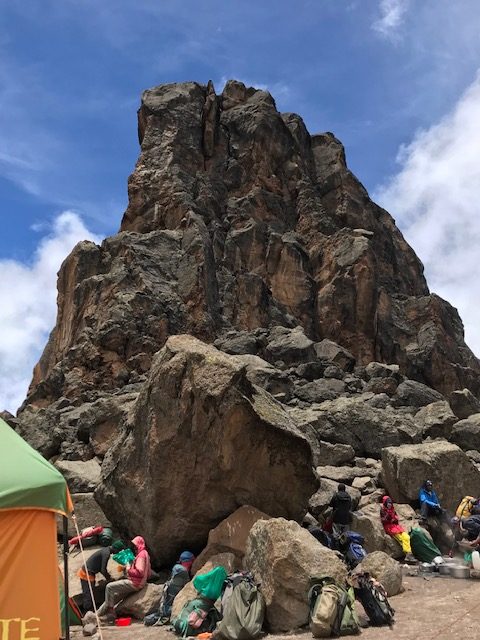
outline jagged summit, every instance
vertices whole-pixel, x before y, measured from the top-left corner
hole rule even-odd
[[[348,348],[363,365],[373,360],[399,364],[403,372],[444,392],[467,386],[478,394],[479,363],[463,341],[463,326],[454,308],[428,291],[421,263],[387,212],[370,200],[365,189],[348,169],[342,144],[330,133],[310,136],[299,115],[279,113],[270,94],[230,80],[218,96],[212,84],[185,83],[163,85],[144,91],[138,117],[141,154],[128,184],[129,202],[118,235],[106,239],[101,246],[80,242],[59,271],[58,321],[35,372],[27,403],[44,407],[64,395],[71,399],[92,389],[121,387],[148,371],[152,356],[171,334],[188,333],[212,342],[229,329],[248,331],[273,325],[302,326],[311,339],[329,338]]]

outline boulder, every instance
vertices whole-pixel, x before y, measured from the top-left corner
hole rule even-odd
[[[380,458],[382,448],[390,446],[397,446],[404,443],[415,443],[421,441],[421,432],[411,415],[406,415],[392,409],[381,409],[368,406],[363,397],[355,398],[342,397],[335,400],[323,402],[318,407],[306,409],[298,408],[291,409],[289,413],[305,432],[309,431],[316,436],[317,440],[346,444],[352,446],[357,455]]]
[[[323,378],[321,379],[312,381],[295,388],[295,396],[307,403],[320,403],[326,400],[333,400],[341,395],[345,390],[345,385],[343,381],[333,378]]]
[[[461,390],[454,390],[450,396],[450,405],[455,415],[461,420],[465,419],[474,414],[480,413],[480,400],[474,396],[469,389],[465,389]]]
[[[261,346],[257,336],[250,332],[242,331],[237,332],[232,331],[214,341],[214,346],[227,353],[233,355],[242,355],[251,354],[256,355],[259,351]]]
[[[315,469],[319,478],[325,478],[339,482],[343,482],[351,485],[355,478],[367,476],[370,478],[376,477],[378,474],[377,470],[373,468],[366,468],[346,466],[334,466],[329,465],[325,466],[320,466]]]
[[[93,492],[98,485],[100,481],[101,470],[100,465],[97,460],[93,459],[86,461],[72,461],[62,460],[55,463],[56,468],[61,472],[67,482],[69,489],[71,493],[86,493]]]
[[[465,451],[472,450],[480,450],[480,413],[476,413],[463,420],[456,422],[451,431],[450,441],[457,445]]]
[[[386,364],[378,362],[370,362],[365,366],[364,371],[366,379],[369,381],[373,379],[384,378],[393,378],[400,382],[402,377],[399,371],[399,364]]]
[[[374,480],[369,476],[358,476],[353,479],[352,487],[358,489],[362,494],[367,493],[371,493],[375,491],[377,486]]]
[[[435,402],[444,400],[443,395],[439,392],[422,383],[412,380],[405,380],[399,384],[392,400],[395,406],[401,406],[422,407]]]
[[[223,553],[231,553],[241,562],[245,553],[246,544],[248,536],[253,525],[260,519],[268,519],[271,517],[266,514],[253,507],[245,505],[238,509],[224,520],[216,527],[209,532],[207,546],[199,555],[196,559],[192,567],[192,574],[195,574],[205,563],[210,557]]]
[[[264,389],[273,395],[283,394],[286,402],[291,398],[294,384],[286,372],[276,368],[258,356],[252,355],[238,355],[235,360],[246,366],[246,372],[248,380],[253,384]]]
[[[238,356],[230,356],[190,336],[170,336],[165,346],[155,357],[147,383],[130,415],[131,421],[123,436],[109,452],[102,465],[103,479],[96,495],[113,522],[120,524],[130,536],[141,530],[158,564],[173,563],[182,548],[202,549],[205,545],[210,531],[243,504],[248,504],[270,515],[301,519],[307,510],[308,500],[318,485],[312,468],[311,451],[308,442],[292,419],[272,396],[249,382],[245,366],[237,361]]]
[[[338,482],[333,481],[326,478],[320,478],[320,486],[316,493],[312,495],[309,501],[309,512],[316,517],[321,515],[328,507],[332,498],[338,489]],[[347,485],[346,489],[352,500],[352,508],[355,509],[360,499],[361,494],[359,490]]]
[[[415,421],[421,429],[424,437],[449,439],[453,425],[457,422],[457,418],[452,411],[447,401],[443,400],[429,404],[419,409],[415,416]]]
[[[480,472],[465,453],[457,446],[442,440],[438,440],[416,445],[405,445],[385,448],[382,453],[382,473],[386,488],[389,494],[395,502],[407,502],[417,500],[419,488],[426,479],[431,479],[443,507],[453,514],[462,495],[477,495],[480,482]]]
[[[395,378],[391,377],[377,377],[370,379],[364,388],[364,392],[371,392],[378,395],[382,394],[386,395],[390,397],[394,395],[398,387],[398,382]]]
[[[377,489],[371,493],[366,494],[361,496],[358,505],[358,509],[361,510],[368,505],[373,504],[379,507],[382,499],[385,494],[384,489]]]
[[[381,551],[376,551],[368,554],[366,558],[361,562],[355,570],[355,572],[360,572],[364,571],[368,572],[384,586],[389,597],[397,595],[403,590],[402,585],[402,568],[400,564],[385,553]]]
[[[163,590],[163,584],[147,584],[144,588],[137,592],[130,595],[123,600],[117,608],[118,613],[122,615],[131,616],[138,620],[142,620],[148,614],[158,611]]]
[[[216,567],[220,566],[224,567],[228,574],[238,570],[241,568],[241,564],[236,556],[231,553],[222,553],[211,557],[202,567],[197,570],[196,575],[201,575],[207,573]],[[193,584],[193,579],[182,588],[175,598],[172,607],[172,612],[171,617],[174,618],[179,614],[186,603],[197,596],[197,592]]]
[[[93,493],[82,493],[80,494],[72,494],[72,500],[79,530],[92,526],[98,525],[111,527],[109,520],[97,502]],[[68,518],[68,537],[75,537],[76,532],[72,518]],[[63,518],[57,517],[57,530],[60,535],[63,533]]]
[[[352,446],[339,443],[334,444],[323,441],[319,441],[319,450],[315,460],[314,461],[315,466],[320,466],[329,465],[336,466],[351,462],[355,456],[355,452]]]
[[[270,333],[265,351],[265,356],[268,361],[273,363],[280,361],[288,365],[295,365],[312,360],[315,356],[314,343],[306,336],[302,327],[298,326],[293,329],[288,329],[284,327],[273,327]]]
[[[314,344],[314,348],[317,356],[320,360],[327,360],[332,362],[346,372],[352,372],[355,365],[355,358],[351,352],[329,339],[325,339]]]
[[[262,592],[266,601],[266,621],[270,632],[283,632],[295,629],[307,623],[309,610],[306,596],[308,592],[311,576],[329,575],[341,584],[345,582],[347,572],[345,564],[338,558],[334,552],[321,545],[310,533],[295,522],[279,518],[274,519],[258,521],[252,528],[247,543],[247,549],[244,561],[246,568],[252,572],[255,578],[262,586]]]

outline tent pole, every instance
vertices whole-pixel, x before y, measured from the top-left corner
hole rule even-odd
[[[64,570],[64,593],[65,601],[64,614],[65,636],[65,640],[70,640],[69,619],[69,586],[68,563],[68,518],[63,515],[63,548]]]

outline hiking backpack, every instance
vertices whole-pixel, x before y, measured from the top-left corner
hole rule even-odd
[[[204,632],[212,632],[221,618],[220,614],[215,607],[213,601],[202,598],[196,598],[186,603],[177,617],[172,622],[173,630],[179,635],[184,638],[188,636],[194,636]]]
[[[350,542],[345,557],[348,567],[351,569],[355,568],[367,555],[367,553],[362,545],[354,542]]]
[[[247,640],[258,637],[261,633],[265,614],[265,601],[251,574],[247,572],[238,572],[229,576],[225,582],[222,598],[222,619],[218,626],[219,633],[228,640]]]
[[[383,626],[385,625],[392,626],[394,622],[394,616],[395,612],[389,603],[387,597],[386,592],[383,586],[371,577],[369,573],[366,572],[355,575],[355,581],[359,584],[354,589],[355,595],[362,605],[369,619],[372,626]]]
[[[359,623],[356,615],[354,603],[355,599],[353,589],[346,590],[340,586],[331,578],[312,578],[308,599],[310,612],[309,619],[309,625],[313,636],[319,638],[357,634],[360,630]]]

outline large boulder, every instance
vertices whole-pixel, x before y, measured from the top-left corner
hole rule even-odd
[[[61,472],[67,482],[70,492],[75,493],[83,493],[94,492],[100,481],[101,470],[100,465],[97,460],[92,459],[87,461],[71,461],[63,460],[55,463],[56,468]]]
[[[325,478],[339,482],[350,484],[357,478],[361,477],[378,478],[378,469],[375,467],[340,466],[327,465],[317,467],[316,470],[317,475],[321,478]]]
[[[444,399],[443,395],[437,391],[424,384],[414,380],[405,380],[398,385],[393,400],[395,406],[399,406],[422,407],[437,401],[443,401]]]
[[[452,411],[447,401],[441,400],[427,405],[419,409],[415,416],[415,420],[421,429],[424,437],[449,439],[453,425],[457,422],[457,418]]]
[[[267,359],[272,362],[282,362],[287,365],[293,365],[312,360],[315,356],[314,343],[305,334],[303,328],[298,326],[293,329],[288,329],[284,327],[275,327],[271,330],[267,346],[265,352]]]
[[[453,427],[451,431],[450,440],[465,451],[472,450],[480,450],[480,413],[476,413],[463,420],[458,421]]]
[[[355,570],[355,572],[360,572],[364,571],[369,573],[383,585],[386,590],[389,597],[399,594],[402,590],[402,568],[400,564],[385,553],[381,551],[376,551],[367,555],[365,559],[361,562]]]
[[[247,377],[245,367],[238,360],[190,336],[172,336],[155,358],[148,381],[138,400],[123,438],[110,451],[103,464],[103,480],[97,491],[98,498],[108,515],[131,536],[141,530],[155,558],[160,564],[173,562],[182,548],[203,549],[210,530],[243,504],[249,504],[270,515],[301,519],[306,511],[309,498],[317,487],[308,442],[281,405],[263,390],[251,384]]]
[[[454,390],[450,396],[450,405],[455,415],[461,420],[468,418],[473,414],[480,413],[480,400],[474,396],[469,389],[465,389],[461,390]]]
[[[255,578],[259,582],[266,601],[266,621],[271,632],[279,632],[293,630],[306,624],[308,620],[308,607],[307,596],[310,578],[314,576],[328,575],[343,584],[347,574],[346,565],[338,558],[334,552],[321,545],[311,534],[296,523],[282,518],[258,521],[252,528],[247,543],[247,549],[244,561],[246,568],[252,572]]]
[[[301,425],[305,432],[309,431],[316,436],[317,440],[351,445],[358,456],[364,455],[380,458],[382,448],[390,446],[397,446],[404,443],[415,443],[421,441],[421,434],[420,429],[411,415],[401,413],[391,408],[383,409],[372,407],[366,403],[364,398],[342,397],[335,400],[323,402],[318,407],[306,409],[294,408],[289,411],[292,417]]]
[[[315,466],[334,465],[332,466],[342,465],[351,462],[355,456],[355,451],[352,446],[339,443],[331,443],[322,441],[318,441],[318,452],[315,461]]]
[[[252,527],[258,520],[269,519],[270,516],[251,506],[245,505],[238,509],[224,520],[216,527],[209,532],[207,546],[196,559],[192,567],[192,573],[194,573],[204,565],[210,557],[223,553],[231,553],[241,561],[245,553],[247,539]]]
[[[395,502],[407,502],[417,500],[420,487],[426,479],[432,480],[443,507],[451,512],[455,510],[462,495],[477,495],[480,482],[480,472],[465,453],[457,446],[442,440],[437,440],[416,445],[405,445],[385,448],[382,453],[382,474],[388,492]]]
[[[316,354],[319,359],[333,362],[343,370],[346,371],[351,372],[355,365],[355,358],[351,352],[329,339],[323,339],[323,340],[315,344],[314,347]]]
[[[308,403],[320,403],[327,400],[333,400],[341,395],[345,390],[345,383],[341,380],[333,378],[324,378],[312,381],[296,388],[295,393],[296,397]]]
[[[163,590],[163,584],[147,584],[143,589],[128,596],[121,602],[117,609],[118,613],[124,615],[131,616],[136,619],[141,620],[150,613],[158,611]]]
[[[231,553],[222,553],[211,557],[201,568],[197,570],[196,575],[202,575],[217,567],[222,566],[228,574],[233,573],[241,568],[241,564],[236,556]],[[175,598],[172,607],[172,612],[171,617],[174,618],[179,614],[186,603],[196,597],[198,594],[193,584],[193,579],[185,585]]]

